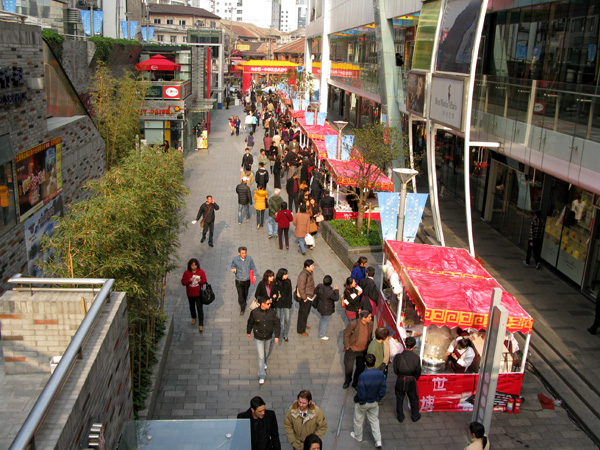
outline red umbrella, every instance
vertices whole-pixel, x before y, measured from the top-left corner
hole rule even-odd
[[[161,55],[154,55],[149,59],[136,64],[136,69],[142,71],[181,71],[181,66],[173,62],[165,57]]]

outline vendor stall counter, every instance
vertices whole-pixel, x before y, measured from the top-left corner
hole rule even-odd
[[[473,409],[473,403],[478,383],[478,371],[477,356],[465,373],[454,373],[446,363],[449,351],[458,339],[467,339],[477,355],[481,356],[492,296],[493,288],[503,288],[467,250],[387,240],[384,246],[385,259],[384,272],[388,277],[398,274],[403,286],[403,294],[395,298],[389,289],[378,305],[378,326],[390,326],[396,333],[396,337],[405,337],[407,328],[418,336],[418,351],[421,357],[423,374],[418,381],[421,412],[438,411],[468,411]],[[500,362],[500,370],[495,401],[495,409],[504,409],[509,398],[520,394],[533,320],[513,296],[503,290],[501,302],[508,312],[507,333]],[[525,344],[523,351],[519,351],[515,334],[520,334]]]

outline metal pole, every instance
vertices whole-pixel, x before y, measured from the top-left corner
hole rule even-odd
[[[401,186],[401,191],[399,200],[398,221],[396,237],[396,240],[403,241],[403,232],[405,207],[407,191],[407,182],[402,182]]]

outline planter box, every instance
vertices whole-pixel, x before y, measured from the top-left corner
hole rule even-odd
[[[368,254],[381,253],[383,250],[383,246],[371,246],[353,247],[348,244],[327,221],[323,221],[320,226],[322,237],[347,268],[351,270],[354,264],[360,256],[364,256]],[[369,258],[369,265],[376,266],[376,262],[371,258]]]

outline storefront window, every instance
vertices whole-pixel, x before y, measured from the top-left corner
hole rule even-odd
[[[17,216],[15,202],[15,187],[13,175],[13,162],[15,155],[10,143],[8,135],[0,136],[0,236],[4,234],[15,225]]]

